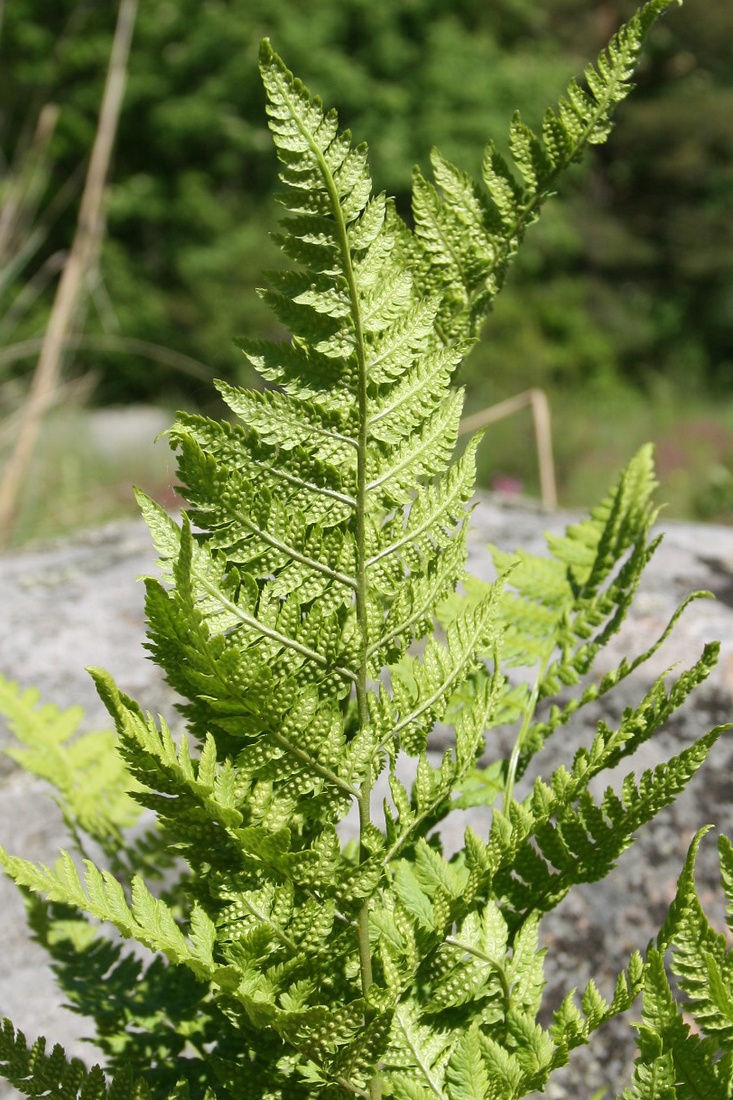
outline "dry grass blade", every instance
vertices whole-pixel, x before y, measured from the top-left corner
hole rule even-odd
[[[12,525],[19,492],[37,441],[43,417],[52,400],[58,382],[65,339],[70,331],[79,302],[85,276],[99,251],[104,228],[104,192],[126,83],[127,65],[137,11],[137,0],[121,0],[97,130],[81,200],[75,235],[58,287],[30,391],[24,409],[20,430],[0,484],[0,539],[6,541]]]

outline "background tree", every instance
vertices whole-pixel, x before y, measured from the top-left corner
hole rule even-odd
[[[292,67],[340,108],[340,119],[368,140],[376,185],[395,193],[405,214],[412,164],[427,165],[430,142],[470,171],[488,134],[502,132],[515,105],[536,125],[531,105],[551,100],[632,9],[624,0],[551,0],[540,6],[524,0],[500,0],[488,6],[472,0],[312,0],[306,10],[292,0],[161,0],[140,10],[117,146],[105,247],[85,331],[150,340],[199,359],[219,375],[242,379],[247,367],[230,339],[236,333],[272,335],[266,312],[254,292],[261,266],[279,262],[267,234],[277,219],[269,195],[276,168],[265,133],[255,60],[258,41],[267,34]],[[561,411],[583,393],[591,403],[626,399],[630,391],[659,394],[661,385],[726,394],[733,380],[732,218],[733,10],[712,0],[690,0],[655,29],[639,77],[639,86],[609,144],[577,170],[532,233],[492,321],[491,341],[463,367],[472,409],[536,383],[557,391]],[[47,257],[66,247],[75,212],[73,202],[59,204],[88,154],[113,26],[113,10],[86,0],[16,0],[6,8],[0,43],[5,82],[0,109],[0,145],[11,150],[46,101],[62,107],[52,146],[54,173],[46,196],[54,218],[44,245]],[[203,398],[209,387],[127,352],[79,349],[74,369],[97,371],[99,401],[172,398],[183,387],[188,401]],[[5,340],[39,333],[47,304],[43,295]]]

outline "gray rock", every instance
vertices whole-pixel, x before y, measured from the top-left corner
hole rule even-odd
[[[86,711],[86,729],[110,724],[84,669],[90,663],[108,668],[122,688],[146,708],[173,717],[173,697],[143,649],[143,591],[135,576],[156,571],[146,527],[136,522],[113,524],[70,539],[0,557],[0,601],[4,624],[0,640],[0,671],[25,685],[39,687],[43,699],[63,708],[80,703]],[[637,702],[652,679],[673,664],[694,662],[707,640],[721,640],[721,660],[713,675],[663,734],[644,746],[632,765],[638,772],[683,747],[711,725],[731,719],[733,688],[733,529],[674,523],[665,525],[665,538],[647,572],[634,611],[604,656],[597,675],[624,656],[644,651],[661,632],[680,601],[692,590],[709,589],[718,599],[697,601],[687,610],[673,636],[653,659],[609,698],[594,716],[584,717],[549,741],[537,764],[543,774],[571,759],[576,746],[592,737],[592,717],[613,721],[624,706]],[[606,994],[634,947],[643,950],[665,915],[690,838],[700,825],[709,822],[733,834],[733,747],[727,737],[718,744],[706,770],[677,803],[648,827],[608,880],[575,890],[543,924],[544,941],[548,947],[548,1002],[556,1005],[569,987],[584,985],[592,975]],[[42,1033],[93,1062],[93,1049],[82,1045],[85,1023],[62,1008],[46,965],[46,955],[27,939],[20,899],[8,881],[0,878],[0,1014],[9,1016],[30,1038]],[[0,843],[25,858],[53,861],[64,836],[59,814],[40,786],[5,757],[0,764]],[[561,531],[572,517],[484,496],[473,516],[469,565],[473,572],[490,580],[494,573],[485,544],[542,552],[544,530]],[[578,1052],[569,1071],[553,1081],[549,1096],[587,1096],[605,1084],[615,1093],[628,1083],[634,1053],[632,1031],[620,1023],[599,1036],[592,1048]],[[722,917],[714,841],[710,840],[701,853],[699,881]],[[453,816],[442,833],[447,850],[459,848],[466,822],[485,835],[489,819],[479,811]],[[489,755],[508,751],[499,736]],[[0,729],[0,749],[12,740],[4,727]]]
[[[108,461],[118,464],[132,454],[137,455],[144,454],[147,461],[163,462],[168,456],[167,448],[154,449],[156,437],[170,426],[171,418],[168,411],[151,405],[126,405],[122,406],[109,406],[92,410],[89,414],[86,422],[90,440],[97,454]],[[166,455],[164,460],[161,456],[161,450]]]

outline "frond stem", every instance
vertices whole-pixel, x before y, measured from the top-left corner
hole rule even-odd
[[[366,479],[368,444],[368,407],[365,346],[358,290],[351,255],[346,225],[341,208],[340,197],[331,171],[321,150],[310,134],[301,126],[301,130],[318,162],[328,194],[334,218],[349,296],[354,327],[354,343],[358,364],[358,383],[357,387],[358,415],[357,487],[355,503],[356,549],[357,561],[355,599],[357,620],[361,635],[361,650],[358,670],[354,679],[360,729],[364,729],[369,721],[367,690],[368,616],[366,560],[366,499],[368,488]],[[362,991],[368,1006],[368,993],[373,983],[372,959],[369,938],[369,898],[365,898],[359,909],[357,923]],[[359,792],[360,858],[363,863],[370,857],[364,842],[364,837],[371,820],[370,812],[373,777],[370,763]],[[381,1100],[382,1090],[379,1074],[375,1074],[369,1082],[369,1100]]]
[[[508,815],[510,805],[512,801],[518,767],[527,733],[535,713],[541,684],[546,672],[553,651],[551,648],[543,658],[525,708],[521,726],[513,747],[507,770],[506,782],[503,795],[503,814]]]

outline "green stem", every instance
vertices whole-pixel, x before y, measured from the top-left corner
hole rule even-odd
[[[369,647],[369,633],[366,562],[366,516],[368,428],[367,415],[367,386],[364,342],[357,290],[344,226],[344,252],[356,332],[356,346],[359,365],[359,383],[358,388],[359,422],[356,507],[357,583],[355,597],[357,617],[361,635],[361,653],[356,685],[356,695],[360,730],[367,727],[369,720],[367,693],[367,666]],[[362,902],[358,915],[358,935],[362,989],[365,999],[373,982],[372,958],[369,937],[369,897]],[[359,793],[360,859],[363,863],[370,857],[364,841],[367,829],[371,822],[371,798],[373,775],[370,762]],[[369,1083],[369,1100],[382,1100],[381,1076],[376,1073]]]
[[[507,774],[503,797],[503,813],[507,816],[513,797],[517,771],[521,753],[526,741],[526,736],[534,716],[538,700],[540,686],[543,680],[554,649],[554,644],[552,648],[542,660],[525,709],[521,727],[514,744],[507,769]]]
[[[358,367],[357,398],[358,410],[357,477],[356,499],[352,502],[355,509],[356,547],[355,608],[361,641],[358,671],[354,678],[359,727],[364,730],[369,722],[367,691],[367,669],[369,650],[369,627],[366,564],[367,560],[366,533],[367,463],[369,432],[365,344],[358,290],[346,225],[341,208],[338,190],[330,168],[321,150],[308,132],[301,128],[318,162],[327,191],[335,223],[354,325],[354,344]],[[369,938],[369,898],[364,898],[359,910],[357,920],[361,981],[365,1001],[373,981],[372,959]],[[370,764],[358,795],[360,831],[360,861],[364,862],[370,857],[364,838],[371,821],[370,811],[373,776]],[[369,1100],[382,1100],[381,1078],[377,1072],[369,1083]]]

